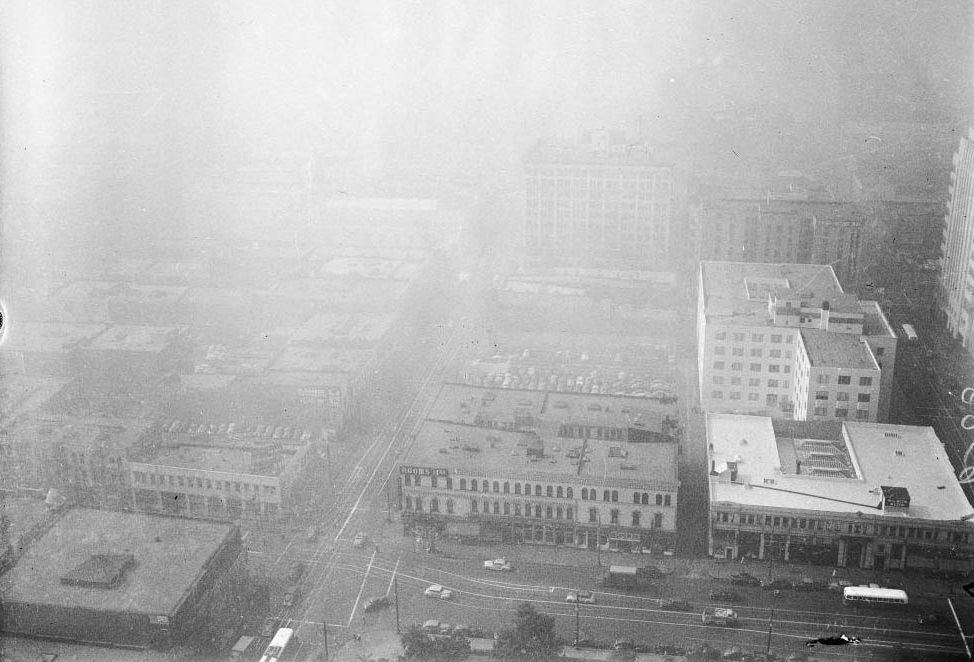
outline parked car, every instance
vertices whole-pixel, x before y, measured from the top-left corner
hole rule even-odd
[[[381,596],[369,599],[365,605],[364,612],[369,613],[390,607],[390,602],[389,597]]]
[[[422,631],[427,634],[438,634],[440,629],[440,621],[433,619],[429,619],[422,624]]]
[[[484,561],[484,568],[489,570],[510,572],[513,571],[513,567],[510,562],[503,558],[497,558],[499,559],[488,560]]]
[[[930,612],[923,612],[917,615],[917,620],[919,624],[931,626],[936,626],[944,624],[946,620],[941,614]]]
[[[766,590],[784,590],[791,589],[793,586],[790,581],[782,579],[777,579],[770,581],[765,581],[760,584]]]
[[[450,634],[455,638],[464,637],[472,637],[472,631],[470,626],[465,624],[458,624],[454,625]]]
[[[733,585],[750,586],[760,586],[762,581],[758,578],[746,572],[742,572],[730,576],[729,580]]]
[[[696,610],[693,605],[687,601],[678,599],[670,599],[668,600],[662,600],[660,604],[661,609],[676,611],[683,611],[688,612]]]
[[[855,585],[855,583],[849,580],[842,579],[840,580],[835,580],[831,581],[828,585],[828,590],[838,591],[842,591],[846,587]]]
[[[715,590],[710,593],[710,599],[714,601],[725,602],[742,602],[743,600],[740,595],[732,591],[720,589],[721,590]]]
[[[427,597],[448,600],[452,599],[452,591],[438,584],[433,584],[426,588],[423,594]]]
[[[589,591],[570,591],[566,597],[566,603],[595,604],[596,600],[594,594]]]

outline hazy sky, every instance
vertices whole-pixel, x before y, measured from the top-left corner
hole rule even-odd
[[[706,135],[699,114],[723,106],[756,118],[772,132],[795,123],[817,126],[807,139],[823,141],[842,118],[940,121],[955,124],[968,122],[971,93],[971,13],[967,0],[819,2],[714,1],[630,2],[563,1],[458,2],[191,0],[7,0],[0,10],[0,110],[4,187],[4,241],[9,250],[11,234],[50,232],[51,227],[177,226],[206,196],[205,177],[226,177],[251,159],[302,159],[313,153],[369,175],[393,164],[418,164],[454,173],[514,162],[523,147],[540,136],[572,135],[581,129],[690,126],[691,134]]]

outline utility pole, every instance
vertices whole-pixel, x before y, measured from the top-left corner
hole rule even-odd
[[[324,653],[326,661],[329,659],[328,644],[328,634],[327,623],[325,619],[323,619],[324,648]]]
[[[398,635],[400,632],[400,620],[399,603],[398,584],[398,580],[394,578],[395,611],[396,617],[396,631]]]
[[[770,657],[771,651],[771,647],[773,626],[774,610],[772,606],[769,622],[768,634],[767,643],[767,653]]]
[[[575,634],[574,645],[577,646],[580,638],[580,612],[579,601],[580,600],[576,599],[575,604],[576,625]],[[576,597],[578,597],[578,592],[576,592]]]
[[[597,534],[596,538],[597,554],[597,563],[598,567],[601,567],[601,515],[602,514],[598,513],[597,518]]]

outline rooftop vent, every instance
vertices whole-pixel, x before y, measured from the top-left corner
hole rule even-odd
[[[127,571],[136,565],[134,555],[130,554],[94,554],[60,578],[61,584],[90,588],[97,588],[112,589],[121,584]]]

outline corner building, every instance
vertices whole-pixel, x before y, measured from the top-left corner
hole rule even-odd
[[[970,572],[973,562],[971,509],[942,444],[931,427],[922,427],[834,421],[792,421],[756,416],[709,414],[707,420],[710,502],[709,553],[718,558],[749,558],[872,569],[936,569]]]
[[[697,319],[698,371],[701,404],[705,411],[719,413],[743,413],[809,420],[886,421],[892,393],[897,337],[878,304],[844,292],[830,265],[819,265],[704,262],[700,263]]]
[[[673,549],[676,528],[678,445],[674,409],[643,398],[487,388],[446,384],[409,453],[399,465],[401,503],[405,535],[456,536],[483,542],[573,546],[583,548],[639,552]]]

